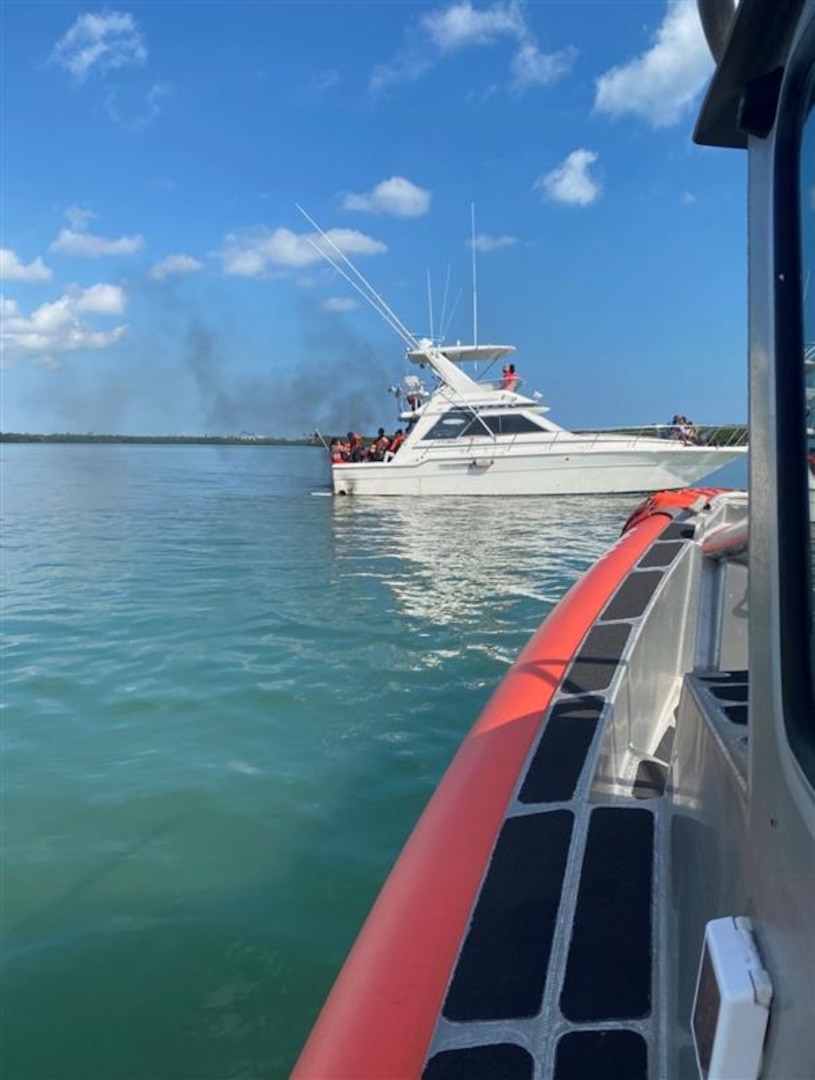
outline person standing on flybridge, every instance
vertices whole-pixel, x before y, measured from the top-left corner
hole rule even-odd
[[[510,391],[514,391],[520,379],[516,373],[514,364],[509,364],[502,367],[502,373],[501,388]]]

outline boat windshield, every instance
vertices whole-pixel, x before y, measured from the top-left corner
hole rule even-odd
[[[465,437],[529,434],[542,432],[543,428],[528,416],[518,413],[497,413],[485,414],[463,409],[451,409],[442,416],[426,434],[423,438],[427,440],[453,439]]]

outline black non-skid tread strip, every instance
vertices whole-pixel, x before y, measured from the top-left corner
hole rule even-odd
[[[439,1052],[430,1059],[423,1072],[423,1080],[531,1080],[534,1072],[534,1061],[530,1053],[515,1043],[497,1044],[464,1048]]]
[[[664,763],[651,759],[644,759],[639,762],[633,788],[634,797],[641,799],[655,798],[663,795],[667,779],[668,769]]]
[[[749,688],[747,684],[739,683],[731,683],[723,685],[711,685],[709,688],[711,694],[719,700],[737,702],[747,702],[749,695]]]
[[[557,1045],[554,1076],[554,1080],[590,1080],[595,1077],[604,1080],[647,1080],[648,1072],[647,1044],[642,1036],[636,1032],[623,1030],[570,1032],[561,1037]]]
[[[572,937],[561,999],[561,1009],[564,1016],[574,1022],[642,1018],[650,1013],[652,939],[651,916],[654,818],[651,811],[643,808],[599,807],[592,812],[582,870]]]
[[[627,643],[631,628],[628,624],[596,624],[589,633],[571,667],[563,685],[563,692],[570,694],[591,693],[607,689],[612,680]]]
[[[726,705],[723,710],[728,719],[733,723],[741,725],[747,725],[748,721],[748,707],[745,703],[740,705]]]
[[[628,576],[604,610],[601,616],[602,621],[620,620],[636,618],[642,614],[664,576],[664,572],[660,570],[632,572]]]
[[[541,803],[571,800],[586,760],[604,704],[603,697],[589,697],[560,700],[553,706],[520,791],[519,800],[524,803]]]
[[[667,567],[677,556],[684,546],[684,541],[675,540],[666,542],[656,541],[646,552],[637,565],[642,569],[654,567]]]
[[[673,522],[659,536],[659,541],[674,540],[687,540],[692,538],[695,530],[694,526],[684,522]]]
[[[507,819],[502,828],[445,1001],[443,1016],[454,1021],[490,1020],[534,1016],[540,1009],[573,826],[573,813],[563,809]]]

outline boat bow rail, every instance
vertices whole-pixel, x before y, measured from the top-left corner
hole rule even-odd
[[[646,426],[593,429],[576,429],[573,434],[597,436],[627,436],[631,438],[659,438],[683,445],[740,448],[746,453],[748,449],[748,430],[746,425],[723,424],[717,425],[702,425],[692,424],[680,428],[674,424],[655,424]]]

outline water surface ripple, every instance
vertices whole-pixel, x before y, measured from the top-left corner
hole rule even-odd
[[[4,947],[0,1066],[4,1080],[245,1080],[285,1076],[383,879],[461,739],[514,656],[557,598],[615,537],[635,498],[335,500],[310,494],[326,490],[325,459],[310,449],[36,445],[2,447],[2,923]]]

